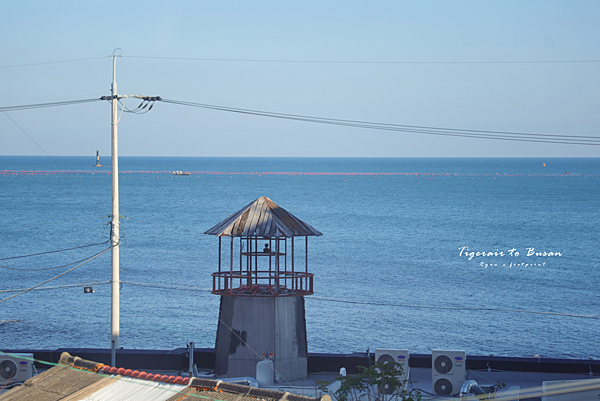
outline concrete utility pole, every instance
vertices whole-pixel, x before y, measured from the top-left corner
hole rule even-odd
[[[117,93],[116,72],[116,57],[120,57],[121,53],[117,54],[121,49],[114,49],[113,56],[113,78],[111,88],[111,97],[102,96],[101,100],[111,100],[112,109],[111,114],[111,144],[112,166],[112,204],[111,227],[112,265],[111,288],[111,366],[116,366],[116,351],[119,347],[120,327],[120,263],[119,246],[120,242],[119,231],[119,192],[118,169],[118,124],[119,120],[118,111],[118,100],[122,98],[127,98],[132,97],[142,99],[149,102],[162,99],[159,97],[152,97],[136,95],[123,95],[119,96]]]
[[[121,49],[116,49],[113,53],[113,79],[111,87],[112,104],[111,135],[112,177],[112,205],[111,228],[112,264],[112,272],[111,285],[112,289],[111,296],[111,366],[116,366],[116,350],[119,346],[120,322],[120,290],[119,240],[119,194],[118,171],[118,122],[117,107],[118,101],[117,94],[116,71],[116,58],[117,56],[116,51]]]

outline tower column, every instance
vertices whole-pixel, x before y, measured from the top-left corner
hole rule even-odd
[[[216,343],[216,374],[237,377],[255,376],[257,363],[262,360],[265,352],[271,352],[275,370],[275,377],[282,381],[289,381],[307,377],[307,344],[305,318],[304,296],[286,297],[249,297],[221,296],[219,320]]]

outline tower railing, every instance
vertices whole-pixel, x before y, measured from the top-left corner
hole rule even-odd
[[[236,271],[224,271],[212,273],[213,281],[213,294],[220,295],[247,296],[301,296],[313,294],[313,280],[314,274],[306,272],[255,270],[238,270]]]

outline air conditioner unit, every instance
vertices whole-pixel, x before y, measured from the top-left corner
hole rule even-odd
[[[402,375],[398,378],[403,382],[408,379],[409,375],[409,354],[408,350],[404,349],[376,349],[375,354],[375,361],[381,363],[392,362],[398,363],[402,368]],[[395,392],[396,388],[392,388],[386,387],[385,392],[387,394],[391,394]]]
[[[462,385],[465,381],[466,373],[466,355],[464,351],[432,350],[432,388],[435,395],[454,395],[459,393]]]
[[[33,354],[29,353],[13,354],[4,354],[0,353],[0,382],[8,384],[14,382],[23,382],[32,377]]]

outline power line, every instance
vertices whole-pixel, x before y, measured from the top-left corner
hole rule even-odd
[[[101,59],[103,59],[107,57],[113,57],[111,56],[104,56],[100,57],[96,57],[88,58],[76,59],[57,61],[43,62],[33,63],[14,65],[4,66],[0,66],[0,69],[9,68],[14,68],[32,66],[63,63],[76,62],[83,61]]]
[[[0,109],[4,114],[21,132],[27,136],[29,140],[48,157],[56,164],[54,160],[52,158],[35,140],[7,113],[4,110]]]
[[[104,99],[98,98],[94,98],[92,99],[87,99],[68,101],[55,102],[43,103],[24,105],[12,106],[0,107],[0,111],[4,112],[9,111],[14,111],[30,109],[51,107],[71,105],[87,103],[96,102]]]
[[[88,259],[88,257],[87,257],[80,260],[62,265],[53,267],[43,268],[35,268],[31,269],[21,268],[17,268],[6,266],[0,265],[0,269],[1,268],[18,271],[42,271],[53,270],[70,266],[74,264],[82,262]]]
[[[5,108],[0,108],[0,110],[6,117],[10,119],[17,128],[30,139],[30,141],[36,145],[54,164],[57,168],[60,164],[55,160],[23,129],[13,118],[9,116],[5,109],[13,109],[13,111],[18,110],[34,108],[47,107],[76,104],[80,103],[84,103],[88,102],[95,101],[94,99],[88,99],[86,100],[60,102],[48,103],[31,105],[21,106],[16,106]],[[70,176],[69,179],[75,182]],[[83,188],[84,192],[88,192]]]
[[[258,59],[224,58],[192,57],[145,56],[131,56],[119,55],[119,57],[144,59],[167,60],[199,61],[220,62],[234,62],[239,63],[243,62],[256,63],[302,64],[356,64],[389,65],[451,65],[476,65],[495,64],[499,65],[522,64],[581,64],[600,63],[600,60],[594,59],[570,60],[515,60],[501,61],[497,60],[465,61],[434,60],[426,61],[393,61],[389,60],[371,61],[345,60],[304,60],[282,59]],[[19,64],[14,65],[0,66],[0,69],[16,68],[43,65],[66,63],[104,59],[113,55],[105,56],[75,59]]]
[[[493,61],[489,60],[485,61],[374,61],[314,60],[255,59],[219,58],[183,57],[138,56],[123,56],[121,57],[147,59],[170,60],[199,61],[230,62],[272,63],[305,64],[395,64],[399,65],[406,64],[438,64],[442,65],[453,64],[573,64],[600,63],[600,60],[593,59],[585,60],[524,60],[502,61]]]
[[[28,224],[19,225],[13,226],[8,226],[0,227],[0,229],[8,229],[25,227],[38,226],[48,225],[60,223],[74,222],[81,221],[100,219],[104,219],[108,216],[103,216],[101,217],[97,217],[81,219],[67,220],[58,221],[42,223]]]
[[[312,299],[331,302],[366,305],[385,306],[400,307],[416,309],[450,310],[457,311],[483,311],[502,312],[519,313],[532,314],[551,315],[567,317],[573,317],[600,320],[600,316],[596,315],[588,315],[574,314],[555,312],[531,311],[525,310],[506,309],[498,308],[470,307],[451,307],[423,305],[404,304],[379,302],[375,301],[367,301],[339,298],[316,296],[311,296],[307,299]]]
[[[568,135],[546,134],[517,132],[484,130],[460,129],[454,128],[395,124],[321,117],[238,108],[183,101],[155,97],[146,99],[135,109],[125,111],[136,113],[149,111],[152,107],[151,102],[158,101],[180,105],[243,114],[282,119],[314,123],[380,130],[442,136],[488,139],[511,141],[596,146],[600,146],[600,137],[596,136]],[[0,107],[1,112],[86,103],[109,99],[104,96],[97,99],[91,99],[4,107]],[[149,105],[148,111],[144,109]]]
[[[562,135],[483,130],[457,129],[453,128],[407,125],[382,123],[320,117],[263,111],[206,104],[166,99],[159,99],[163,102],[194,107],[242,114],[324,124],[381,130],[422,134],[443,136],[475,138],[527,142],[584,145],[591,145],[596,146],[600,145],[600,137],[593,136]]]
[[[7,260],[23,258],[48,254],[69,251],[84,248],[101,245],[108,243],[110,241],[104,241],[104,242],[92,244],[85,245],[69,248],[51,251],[42,252],[40,253],[32,254],[17,256],[12,257],[0,258],[0,260]]]
[[[446,310],[461,311],[483,311],[498,312],[517,313],[534,314],[549,315],[590,319],[596,320],[600,320],[600,316],[596,315],[568,314],[570,313],[535,311],[511,309],[476,307],[457,307],[447,306],[421,305],[394,303],[374,301],[369,301],[341,298],[327,297],[315,295],[311,295],[306,298],[321,301],[352,304],[381,306],[400,307],[414,309]],[[167,289],[185,291],[212,292],[206,288],[187,286],[160,284],[120,281],[124,284],[161,289]]]
[[[98,101],[101,99],[88,99],[84,100],[68,101],[59,102],[45,103],[35,104],[16,106],[0,107],[0,111],[4,113],[4,114],[21,132],[27,136],[29,140],[49,158],[55,165],[59,165],[31,136],[11,117],[10,117],[7,111],[14,111],[30,109],[39,108],[51,107],[76,104],[86,103],[94,101]]]
[[[52,290],[64,288],[80,287],[86,285],[111,284],[111,281],[94,281],[90,282],[59,285],[55,286],[39,287],[35,288],[35,291],[48,290]],[[0,290],[0,293],[9,292],[18,292],[26,289],[21,288],[19,289],[10,289]]]
[[[94,255],[78,265],[54,277],[39,284],[29,288],[21,292],[4,299],[0,300],[0,304],[8,300],[33,290],[41,286],[62,276],[93,260],[112,249],[113,247],[112,245],[104,250]]]
[[[196,287],[189,286],[173,285],[164,284],[146,283],[137,282],[119,281],[123,284],[127,284],[135,286],[155,288],[160,289],[172,289],[184,291],[212,292],[212,289],[208,288]]]

